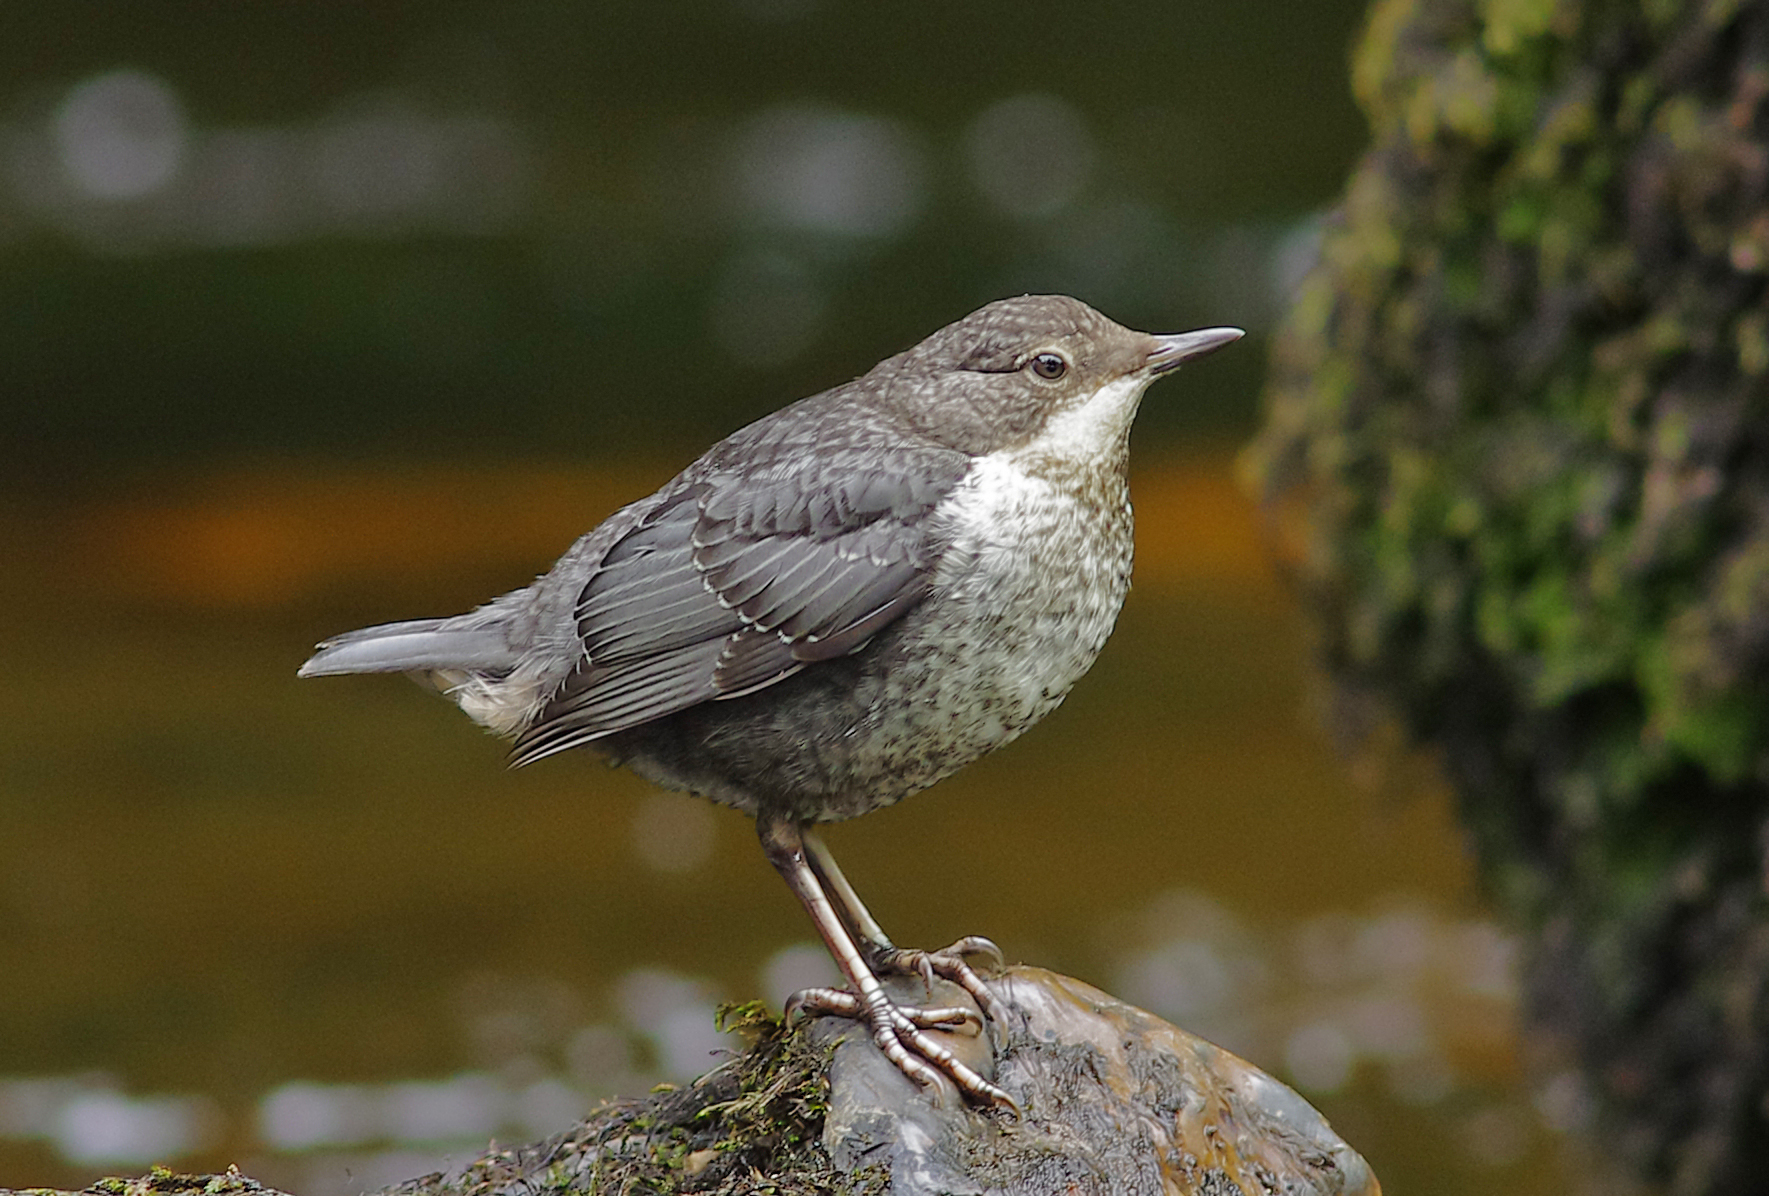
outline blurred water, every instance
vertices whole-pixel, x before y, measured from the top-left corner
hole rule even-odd
[[[297,683],[292,670],[318,635],[378,619],[461,608],[533,573],[577,532],[669,468],[537,465],[520,469],[279,467],[148,478],[137,490],[9,510],[1,596],[20,617],[0,627],[11,683],[1,694],[0,974],[27,979],[0,989],[0,1183],[74,1183],[159,1160],[210,1168],[232,1163],[311,1196],[467,1161],[490,1139],[524,1140],[562,1129],[597,1099],[704,1071],[726,1044],[711,1022],[718,1001],[784,994],[830,977],[800,912],[762,860],[746,819],[578,759],[508,774],[499,749],[443,703],[394,678]],[[1063,709],[1021,742],[910,802],[832,831],[835,850],[898,941],[935,944],[980,931],[1017,957],[1080,975],[1249,1057],[1313,1097],[1397,1190],[1429,1176],[1431,1191],[1553,1190],[1544,1152],[1586,1114],[1575,1080],[1531,1094],[1519,1087],[1512,1024],[1515,945],[1477,911],[1447,802],[1424,770],[1395,772],[1383,790],[1357,790],[1310,724],[1302,634],[1268,569],[1258,524],[1220,456],[1148,462],[1132,480],[1140,514],[1137,585],[1108,653]]]
[[[1129,917],[1137,945],[1124,948],[1114,964],[1115,992],[1268,1066],[1318,1102],[1361,1086],[1365,1103],[1425,1110],[1446,1134],[1435,1160],[1441,1173],[1502,1176],[1560,1132],[1578,1127],[1589,1110],[1573,1076],[1556,1081],[1531,1103],[1504,1083],[1511,1051],[1514,945],[1496,926],[1412,899],[1392,898],[1363,913],[1333,910],[1252,930],[1248,921],[1201,893],[1176,889]],[[599,1099],[691,1079],[739,1044],[714,1028],[715,982],[655,968],[636,968],[612,980],[607,997],[612,1020],[585,1022],[571,997],[548,985],[480,975],[467,983],[459,1032],[489,1048],[484,1068],[437,1079],[338,1083],[288,1079],[231,1114],[247,1123],[225,1128],[226,1114],[204,1097],[124,1094],[108,1076],[0,1079],[0,1143],[45,1142],[68,1165],[139,1168],[157,1160],[198,1158],[231,1133],[234,1143],[256,1140],[250,1170],[310,1196],[358,1191],[365,1175],[404,1178],[468,1161],[489,1141],[533,1141],[567,1128]],[[827,982],[832,972],[820,946],[804,942],[783,948],[763,964],[756,987],[775,1001],[802,985]]]
[[[703,443],[785,398],[823,387],[993,297],[1024,290],[1075,292],[1125,322],[1157,329],[1233,322],[1260,332],[1283,300],[1284,246],[1330,201],[1362,135],[1344,76],[1358,0],[1198,8],[1179,24],[1154,0],[1094,11],[1044,0],[958,6],[911,0],[885,15],[857,6],[774,0],[708,6],[465,3],[420,14],[381,0],[319,13],[249,5],[219,20],[162,4],[154,17],[95,10],[72,31],[52,6],[22,6],[0,45],[0,336],[0,489],[77,476],[83,484],[144,461],[254,453],[531,453],[557,444],[606,455],[627,437]],[[1247,423],[1257,355],[1244,353],[1144,423],[1154,436]]]
[[[1480,917],[1458,917],[1416,898],[1390,897],[1363,913],[1333,909],[1298,920],[1268,921],[1260,928],[1200,892],[1175,889],[1106,928],[1109,940],[1132,928],[1112,967],[1116,993],[1258,1061],[1320,1103],[1357,1091],[1364,1106],[1417,1110],[1444,1135],[1432,1153],[1439,1177],[1505,1177],[1559,1133],[1580,1128],[1590,1108],[1573,1075],[1552,1081],[1532,1102],[1509,1084],[1516,947],[1500,929]],[[466,982],[457,1034],[479,1043],[481,1067],[438,1079],[332,1083],[290,1078],[226,1114],[203,1097],[125,1094],[111,1077],[0,1078],[0,1143],[47,1143],[66,1165],[138,1168],[154,1161],[200,1158],[223,1141],[254,1142],[249,1170],[309,1196],[359,1191],[366,1175],[403,1178],[468,1162],[490,1141],[533,1141],[567,1128],[599,1099],[697,1077],[739,1044],[714,1027],[715,981],[655,968],[637,968],[614,978],[605,997],[610,1020],[585,1022],[578,1002],[549,983],[481,975]],[[773,954],[748,992],[764,992],[776,1003],[799,986],[830,981],[833,972],[820,945],[798,942]],[[1381,1158],[1382,1139],[1358,1143]]]

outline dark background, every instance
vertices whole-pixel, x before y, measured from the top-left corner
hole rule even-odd
[[[380,453],[619,451],[635,435],[696,445],[779,403],[845,376],[990,298],[1018,290],[1073,290],[1137,327],[1265,318],[1264,251],[1332,196],[1362,133],[1343,78],[1357,5],[919,5],[889,9],[802,0],[687,5],[117,5],[84,11],[73,27],[62,9],[12,11],[0,49],[13,174],[36,175],[0,199],[4,436],[32,465],[253,451]],[[757,117],[784,107],[882,120],[913,170],[903,213],[861,233],[778,216],[745,201],[740,174]],[[181,171],[163,187],[107,203],[56,174],[55,117],[71,86],[119,68],[149,73],[181,111]],[[966,129],[995,102],[1029,93],[1057,98],[1080,121],[1090,153],[1069,201],[1018,219],[989,203],[966,169]],[[808,293],[821,313],[799,349],[760,364],[735,363],[709,329],[722,294]],[[1150,412],[1151,433],[1247,427],[1258,353],[1245,352],[1218,369],[1205,392]],[[1033,183],[1070,172],[1069,155],[1032,134],[1003,152]],[[469,121],[484,126],[478,150],[435,143]]]

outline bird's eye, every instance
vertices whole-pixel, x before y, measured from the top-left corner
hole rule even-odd
[[[1033,371],[1042,378],[1052,380],[1062,377],[1068,368],[1065,360],[1060,355],[1053,353],[1041,353],[1032,358],[1030,364]]]

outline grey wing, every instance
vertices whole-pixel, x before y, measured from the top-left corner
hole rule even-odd
[[[765,479],[716,476],[688,485],[666,498],[609,550],[581,593],[576,610],[582,653],[579,663],[515,746],[513,760],[518,766],[696,705],[751,694],[817,663],[853,652],[927,595],[942,546],[929,532],[927,513],[970,467],[965,454],[930,449],[880,467]]]

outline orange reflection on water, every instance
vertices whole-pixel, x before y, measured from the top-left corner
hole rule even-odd
[[[622,976],[663,969],[737,997],[758,991],[758,971],[805,939],[803,921],[738,815],[656,792],[585,757],[511,774],[497,751],[450,710],[384,678],[302,683],[293,674],[313,637],[359,621],[451,612],[527,579],[608,514],[666,481],[679,461],[394,466],[274,465],[169,482],[161,475],[83,502],[13,499],[0,531],[15,618],[0,627],[11,683],[0,695],[0,972],[31,979],[0,991],[0,1075],[57,1078],[103,1067],[136,1093],[201,1093],[223,1117],[205,1166],[252,1157],[257,1101],[291,1083],[400,1086],[490,1066],[463,1037],[449,997],[488,976],[570,990],[591,1020],[612,1018]],[[1303,712],[1305,638],[1270,564],[1267,533],[1224,453],[1145,461],[1131,480],[1138,511],[1137,585],[1098,667],[1038,731],[912,801],[831,833],[845,865],[902,942],[935,942],[977,929],[1015,955],[1107,983],[1181,1021],[1206,1025],[1194,962],[1253,960],[1251,987],[1223,988],[1211,1009],[1240,1018],[1255,1059],[1319,1090],[1330,1118],[1387,1176],[1431,1175],[1435,1191],[1477,1191],[1527,1164],[1464,1176],[1444,1146],[1476,1112],[1521,1122],[1507,993],[1459,966],[1484,928],[1469,906],[1471,879],[1445,794],[1430,777],[1400,776],[1386,795],[1354,788]],[[0,1133],[0,1180],[87,1182],[91,1175]],[[1173,892],[1204,894],[1230,930],[1214,939],[1196,901],[1174,906]]]
[[[418,591],[462,572],[507,573],[512,587],[544,568],[575,539],[622,505],[646,494],[671,476],[668,464],[598,462],[579,464],[434,465],[354,470],[286,467],[224,471],[159,497],[109,501],[71,513],[68,544],[115,596],[194,605],[278,607],[361,585],[398,592]],[[1138,472],[1132,485],[1138,513],[1137,582],[1143,586],[1206,578],[1265,589],[1271,582],[1267,545],[1255,510],[1233,481],[1231,459],[1227,453],[1166,460]]]
[[[74,535],[118,594],[183,603],[252,606],[284,605],[363,581],[405,592],[479,566],[512,571],[512,584],[521,584],[523,571],[543,568],[574,539],[623,504],[661,484],[669,469],[598,462],[594,465],[418,466],[395,469],[278,468],[224,472],[160,498],[101,505],[75,515]]]

